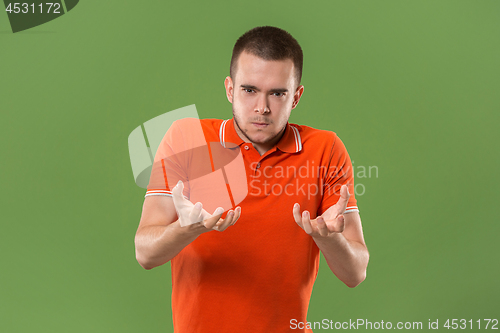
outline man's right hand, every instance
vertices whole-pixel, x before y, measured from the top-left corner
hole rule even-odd
[[[236,222],[240,216],[241,207],[229,211],[225,219],[220,218],[224,209],[216,209],[213,216],[203,210],[201,203],[193,204],[182,195],[183,185],[180,184],[172,189],[172,197],[164,196],[149,196],[145,198],[141,218],[135,239],[137,261],[146,269],[152,269],[169,261],[200,235],[206,232],[215,230],[223,231]]]
[[[213,230],[222,231],[226,230],[229,226],[234,225],[239,218],[241,213],[241,207],[238,206],[234,211],[231,209],[223,220],[221,217],[224,211],[222,207],[217,208],[212,215],[203,209],[202,203],[198,202],[194,204],[182,195],[184,186],[182,181],[179,181],[176,186],[172,190],[172,195],[174,204],[178,217],[180,225],[184,232],[191,234],[201,234],[205,232]]]

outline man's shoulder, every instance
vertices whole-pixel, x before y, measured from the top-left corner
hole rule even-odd
[[[204,127],[209,127],[211,126],[216,127],[220,127],[220,126],[224,120],[220,119],[215,119],[211,118],[201,119],[190,117],[185,117],[187,118],[183,118],[176,120],[173,124],[173,125],[182,127],[183,126],[189,126],[195,124],[199,124]]]
[[[174,121],[169,128],[163,139],[163,142],[168,145],[177,150],[184,150],[195,147],[204,146],[208,142],[215,142],[219,141],[219,129],[223,121],[219,119],[200,119],[192,117],[186,117]]]
[[[314,128],[310,126],[305,125],[301,125],[290,123],[290,127],[291,126],[297,129],[300,136],[302,142],[309,141],[314,141],[326,143],[332,143],[336,141],[337,135],[336,133],[330,130],[326,130]]]
[[[217,134],[224,120],[220,119],[214,119],[210,118],[204,119],[192,118],[188,117],[186,118],[179,119],[173,122],[171,127],[177,130],[185,133],[188,135],[194,131],[196,131],[201,128],[205,134]]]
[[[227,120],[211,118],[206,118],[200,120],[203,126],[207,128],[211,128],[216,129],[218,130],[223,122]]]
[[[304,125],[290,124],[292,126],[297,129],[299,134],[302,145],[305,151],[309,153],[316,152],[321,152],[335,155],[336,154],[347,154],[347,150],[346,147],[341,139],[337,134],[337,133],[330,130],[319,129]]]

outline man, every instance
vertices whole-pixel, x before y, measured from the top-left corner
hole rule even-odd
[[[352,165],[342,141],[332,132],[287,123],[292,109],[296,107],[304,91],[300,82],[302,71],[302,51],[296,40],[284,30],[272,27],[256,27],[240,37],[234,47],[229,76],[225,79],[226,96],[232,104],[234,118],[227,120],[206,119],[199,121],[207,142],[218,142],[227,150],[227,143],[239,147],[244,162],[248,185],[248,194],[238,207],[232,207],[224,217],[219,207],[212,216],[204,208],[205,202],[192,204],[197,187],[188,183],[190,176],[182,169],[195,164],[192,157],[178,157],[179,146],[192,139],[188,119],[172,125],[159,147],[155,161],[164,161],[157,174],[165,176],[165,186],[161,189],[151,180],[144,203],[140,224],[135,239],[137,260],[147,270],[171,261],[172,273],[172,301],[174,328],[177,333],[208,332],[290,332],[292,320],[306,322],[309,302],[319,263],[319,250],[323,254],[332,272],[349,287],[355,287],[364,280],[369,256],[363,237],[361,222],[355,200]],[[204,196],[208,200],[217,200],[218,195]],[[295,331],[312,332],[307,328]]]

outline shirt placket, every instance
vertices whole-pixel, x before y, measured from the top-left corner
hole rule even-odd
[[[276,150],[275,148],[265,154],[261,156],[253,146],[249,142],[242,145],[243,156],[248,167],[249,171],[249,181],[251,182],[249,188],[249,195],[265,196],[269,195],[271,183],[271,179],[268,179],[262,171],[264,168],[266,163],[266,159],[272,152]]]

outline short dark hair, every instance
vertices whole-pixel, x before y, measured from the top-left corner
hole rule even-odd
[[[302,74],[303,62],[303,55],[302,50],[298,42],[291,34],[284,30],[276,27],[268,26],[256,27],[244,33],[236,42],[233,50],[230,67],[230,75],[233,79],[236,73],[237,61],[241,53],[245,51],[266,60],[280,60],[291,59],[294,65],[297,82],[297,87],[300,83]]]

